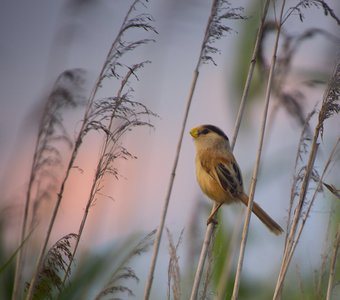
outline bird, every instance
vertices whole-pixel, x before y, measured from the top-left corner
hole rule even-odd
[[[242,175],[239,167],[231,149],[228,137],[221,129],[213,125],[201,125],[190,130],[190,134],[193,138],[196,150],[196,156],[195,160],[196,170],[196,178],[201,189],[209,198],[218,204],[208,217],[207,224],[213,223],[217,223],[214,217],[220,207],[224,204],[228,204],[240,202],[247,206],[248,205],[249,197],[244,191]],[[254,200],[252,211],[270,231],[277,235],[282,234],[283,230]]]

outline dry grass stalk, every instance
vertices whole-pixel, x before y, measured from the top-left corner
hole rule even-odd
[[[330,155],[325,165],[322,175],[318,178],[318,182],[312,197],[309,203],[308,203],[306,211],[302,214],[301,210],[299,222],[300,221],[299,227],[294,230],[296,230],[294,239],[291,243],[291,248],[285,259],[286,259],[285,263],[284,268],[281,276],[281,271],[279,276],[281,288],[278,289],[282,291],[282,287],[284,279],[286,275],[288,268],[297,245],[300,238],[308,217],[309,217],[311,209],[313,205],[318,193],[322,190],[323,179],[330,165],[333,160],[339,144],[340,142],[340,138],[338,138],[337,142],[336,142]],[[298,223],[294,222],[295,218],[292,223],[297,225],[298,227]],[[286,243],[287,247],[290,245]],[[279,293],[278,296],[273,297],[279,297]]]
[[[287,222],[285,238],[285,246],[288,240],[289,234],[289,227],[292,221],[293,209],[294,204],[294,200],[297,195],[297,191],[299,185],[303,179],[303,175],[300,169],[298,171],[299,163],[302,159],[302,156],[307,154],[308,143],[310,142],[311,137],[309,136],[310,126],[310,121],[316,112],[314,108],[308,115],[306,119],[303,127],[301,133],[298,145],[298,149],[295,161],[294,170],[295,170],[292,184],[291,188]]]
[[[174,242],[173,237],[169,229],[167,227],[167,234],[169,242],[169,248],[168,246],[170,256],[168,268],[168,299],[180,300],[181,298],[180,276],[179,257],[177,254],[179,246],[182,241],[183,234],[184,230],[181,231],[180,235],[176,244]],[[173,297],[171,299],[171,292],[172,290],[172,295]]]
[[[339,44],[340,40],[338,37],[320,28],[309,28],[298,34],[292,34],[282,28],[281,33],[281,45],[280,53],[277,59],[276,69],[272,91],[276,101],[272,113],[271,120],[274,120],[277,112],[279,108],[284,108],[287,112],[300,126],[304,126],[305,122],[304,102],[305,96],[301,91],[301,86],[310,87],[320,84],[320,81],[315,80],[303,81],[295,88],[289,83],[289,79],[292,74],[292,64],[298,51],[304,43],[318,36],[324,37],[335,45]],[[304,18],[303,9],[312,7],[323,8],[326,14],[332,15],[332,9],[326,5],[324,9],[319,1],[311,1],[301,1],[294,7],[288,9],[284,17],[283,23],[291,16],[293,12],[299,16],[302,22]],[[267,75],[269,68],[269,62],[266,61],[266,56],[264,44],[264,39],[276,30],[276,25],[274,21],[267,21],[264,26],[263,39],[260,48],[258,62],[263,74]]]
[[[156,238],[154,244],[153,253],[144,292],[144,300],[148,300],[150,296],[156,264],[158,256],[160,244],[164,228],[167,213],[171,195],[178,163],[186,124],[191,104],[192,99],[196,84],[198,76],[198,70],[194,71],[194,76],[190,90],[190,92],[185,111],[184,119],[183,120],[175,156],[166,195],[162,210],[160,222],[157,229]]]
[[[333,253],[331,259],[330,270],[328,284],[327,291],[326,300],[330,300],[332,292],[334,279],[335,275],[335,270],[338,254],[340,246],[340,225],[339,223],[335,239],[334,240]]]
[[[94,128],[91,118],[96,109],[97,108],[93,105],[98,91],[101,87],[104,80],[114,77],[119,79],[120,75],[118,69],[123,65],[118,61],[126,52],[153,40],[147,39],[140,40],[136,42],[123,42],[122,37],[127,30],[134,28],[140,28],[149,31],[157,32],[156,31],[153,26],[144,20],[151,21],[153,20],[151,16],[147,14],[138,15],[135,17],[130,18],[131,14],[135,12],[137,4],[145,5],[142,0],[135,0],[131,6],[124,20],[121,28],[108,53],[99,75],[88,99],[87,105],[81,126],[73,148],[71,156],[63,179],[61,183],[56,202],[52,214],[45,238],[43,243],[31,281],[29,290],[26,299],[32,299],[39,271],[40,270],[50,237],[64,193],[65,185],[68,179],[72,169],[80,147],[85,136],[88,133],[89,129],[102,129],[100,122],[98,123],[99,127]]]
[[[208,293],[209,286],[213,273],[214,261],[214,254],[213,243],[210,242],[208,246],[207,252],[205,273],[203,279],[202,288],[199,294],[199,299],[203,300],[209,298]],[[213,230],[211,240],[215,239],[216,230]]]
[[[307,208],[307,213],[303,214],[303,208],[306,201],[306,194],[309,186],[310,180],[313,180],[317,175],[314,170],[314,164],[316,155],[318,148],[318,139],[323,136],[324,121],[340,111],[339,96],[340,98],[340,61],[338,61],[336,65],[326,90],[324,94],[324,98],[322,104],[318,117],[318,122],[315,128],[312,141],[311,141],[309,157],[307,164],[303,169],[303,177],[299,193],[298,192],[299,197],[290,227],[289,233],[285,247],[280,271],[277,282],[273,299],[279,299],[282,292],[283,283],[285,279],[288,268],[296,246],[298,242],[312,204],[314,200],[311,201]],[[322,179],[318,181],[318,186],[312,199],[316,198],[316,194],[323,184]],[[327,168],[331,160],[333,153],[326,164],[325,169]],[[340,140],[338,140],[333,150],[335,150]],[[297,225],[301,222],[299,230]]]
[[[269,6],[270,0],[266,0],[264,4],[258,31],[256,37],[256,39],[248,72],[241,100],[234,128],[234,132],[233,137],[231,143],[231,148],[234,149],[234,148],[241,123],[244,112],[245,104],[249,94],[250,87],[252,80],[256,63],[258,58],[264,31],[264,27],[267,14]]]
[[[244,112],[245,103],[249,93],[249,90],[259,50],[263,32],[263,28],[265,21],[270,1],[266,0],[261,17],[260,25],[257,34],[253,52],[243,93],[237,117],[234,129],[234,132],[231,144],[231,148],[234,149],[237,137],[241,122]],[[192,300],[196,299],[198,294],[199,286],[204,267],[204,263],[206,259],[210,243],[211,243],[215,227],[213,224],[209,224],[207,227],[204,239],[198,264],[195,275],[194,283],[192,288],[191,299]],[[216,209],[217,204],[213,203],[212,211]]]
[[[213,298],[216,300],[224,300],[226,299],[226,295],[228,283],[231,274],[232,266],[233,259],[236,253],[238,242],[238,238],[240,235],[242,227],[241,228],[244,218],[244,213],[241,213],[238,217],[237,222],[234,226],[233,229],[229,244],[229,248],[226,250],[228,254],[228,256],[225,262],[221,277],[219,278],[216,294],[217,295]]]
[[[84,70],[78,69],[74,69],[65,71],[58,77],[47,99],[42,115],[38,130],[38,132],[26,195],[22,227],[21,226],[20,245],[16,262],[16,267],[12,299],[17,299],[20,294],[21,276],[24,263],[24,257],[23,253],[25,249],[24,243],[28,235],[27,231],[31,232],[36,225],[39,212],[39,208],[43,201],[51,199],[57,187],[58,181],[56,171],[62,165],[62,156],[59,150],[61,143],[70,148],[72,147],[72,142],[63,123],[63,112],[68,109],[78,107],[82,99],[81,93],[83,89],[84,81]],[[32,218],[29,226],[28,223],[30,214]]]
[[[258,55],[260,50],[262,38],[270,0],[266,0],[262,11],[261,18],[258,31],[257,32],[256,39],[250,64],[239,108],[237,115],[235,124],[233,137],[231,143],[231,149],[234,149],[236,142],[242,119],[244,112],[245,104],[249,94],[249,91],[254,72],[255,67]],[[226,291],[228,279],[230,275],[232,260],[234,256],[236,249],[236,240],[241,230],[241,226],[242,216],[240,215],[238,222],[234,227],[229,249],[228,250],[229,255],[228,257],[222,273],[223,275],[220,280],[218,286],[216,299],[224,299]]]
[[[71,247],[72,248],[71,242],[76,239],[77,235],[75,234],[68,234],[60,239],[51,247],[47,253],[41,268],[39,272],[38,277],[34,291],[33,297],[36,299],[51,299],[56,298],[56,295],[62,290],[63,286],[62,277],[59,275],[64,272],[65,272],[69,262],[72,257]]]
[[[33,273],[26,299],[32,299],[40,268],[43,262],[44,257],[50,237],[57,215],[63,197],[65,186],[75,162],[80,146],[85,135],[86,121],[88,118],[96,93],[99,88],[103,78],[104,68],[103,68],[97,80],[95,87],[92,91],[88,101],[83,120],[82,124],[75,142],[73,148],[70,160],[69,160],[64,177],[60,185],[59,191],[57,194],[57,198],[47,230],[46,235],[44,239],[42,247],[37,260],[36,266]]]
[[[316,278],[316,292],[317,298],[322,299],[323,297],[322,286],[323,288],[323,282],[326,275],[326,270],[329,257],[329,251],[330,253],[329,245],[329,241],[331,237],[332,221],[335,215],[335,203],[333,200],[332,202],[328,218],[328,222],[324,241],[324,245],[322,253],[320,266],[316,272],[317,277],[319,278]]]
[[[302,22],[305,18],[303,9],[311,8],[314,7],[320,9],[322,9],[324,13],[326,16],[330,16],[332,18],[336,21],[339,26],[340,24],[340,20],[333,10],[325,1],[321,0],[302,0],[297,3],[294,7],[290,7],[285,14],[282,22],[286,22],[289,17],[293,14],[297,14]]]
[[[98,161],[94,178],[86,205],[82,220],[79,227],[73,252],[71,259],[63,280],[64,284],[68,277],[72,262],[75,257],[90,209],[95,203],[103,187],[103,181],[106,175],[110,175],[118,179],[120,175],[114,165],[118,159],[123,159],[136,158],[129,151],[120,144],[123,137],[135,127],[146,126],[153,126],[142,118],[153,116],[155,115],[140,103],[129,100],[130,91],[124,92],[131,76],[136,76],[137,71],[144,66],[144,63],[140,63],[129,68],[126,76],[122,79],[121,86],[116,97],[110,98],[106,100],[100,100],[98,103],[98,109],[89,123],[89,127],[97,128],[98,118],[110,119],[107,125],[101,124],[101,130],[105,133],[101,153]],[[113,125],[114,121],[120,122],[114,129]],[[101,120],[99,123],[103,123]]]
[[[29,232],[27,234],[22,244],[21,243],[18,247],[6,261],[7,262],[3,263],[2,264],[0,267],[0,274],[6,270],[15,259],[20,250],[21,252],[23,248],[23,247],[28,240],[29,240],[35,229],[36,228],[31,228],[33,229]]]
[[[70,268],[78,248],[79,242],[83,232],[90,209],[94,204],[103,187],[102,181],[106,175],[110,175],[118,179],[118,170],[113,166],[117,159],[122,159],[135,158],[129,151],[120,145],[120,141],[124,135],[135,127],[142,126],[153,126],[148,122],[143,121],[142,118],[155,115],[140,103],[129,99],[133,90],[129,87],[131,78],[134,77],[138,80],[137,71],[142,68],[148,61],[129,66],[124,77],[116,71],[109,75],[121,80],[121,84],[116,96],[98,100],[95,104],[93,111],[89,117],[88,123],[86,131],[95,130],[101,130],[104,134],[103,143],[96,169],[95,175],[78,233],[72,257],[64,277],[63,284],[69,275]],[[139,40],[129,44],[123,40],[123,35],[127,29],[136,28],[141,28],[148,30],[156,31],[148,22],[152,20],[151,16],[144,14],[140,14],[135,17],[131,17],[131,13],[135,10],[139,1],[135,1],[130,8],[117,38],[114,52],[108,55],[116,58],[110,62],[110,69],[116,69],[120,64],[119,59],[123,53],[133,49],[139,45],[145,44],[150,41],[149,39]],[[113,126],[113,121],[118,121],[119,125],[115,128]]]
[[[116,295],[121,293],[126,294],[130,297],[135,296],[131,288],[124,284],[124,281],[129,280],[133,280],[138,283],[140,279],[132,268],[128,266],[129,262],[136,256],[140,256],[148,251],[153,243],[155,234],[155,230],[146,235],[131,251],[129,251],[115,268],[108,282],[98,294],[94,299],[97,300],[107,297],[109,295],[111,299],[121,299]]]
[[[253,172],[251,184],[249,194],[249,200],[247,210],[246,217],[243,229],[240,250],[239,258],[237,266],[233,291],[232,298],[234,300],[238,299],[238,295],[240,283],[241,273],[243,264],[245,249],[249,227],[250,220],[257,179],[261,156],[264,138],[264,132],[265,132],[267,116],[272,86],[275,67],[280,34],[282,26],[283,15],[286,1],[283,1],[281,7],[279,19],[277,25],[277,30],[276,37],[273,49],[271,64],[267,86],[265,100],[265,105],[263,113],[262,122],[259,137],[259,141],[255,166]]]
[[[323,185],[324,183],[324,185],[334,196],[340,200],[340,189],[337,189],[334,185],[328,184],[324,182]]]
[[[198,79],[200,66],[204,63],[211,62],[216,65],[212,55],[219,52],[217,48],[213,46],[213,43],[224,36],[224,35],[232,29],[222,23],[226,19],[244,19],[244,17],[240,14],[241,8],[231,8],[228,2],[224,0],[214,0],[212,6],[201,48],[199,57],[194,72],[185,110],[177,145],[176,152],[170,177],[167,191],[164,202],[159,225],[157,229],[157,233],[148,276],[144,293],[144,300],[148,300],[150,296],[154,273],[158,256],[160,244],[164,228],[166,217],[171,195],[180,154],[184,134],[189,112],[191,105],[193,96]]]
[[[211,243],[210,242],[212,237],[215,230],[215,225],[211,224],[209,224],[205,233],[205,235],[198,263],[196,270],[194,281],[192,288],[192,290],[190,300],[196,300],[197,298],[198,293],[202,274],[203,274],[204,266],[205,261],[207,256],[209,247]],[[214,209],[216,204],[214,204],[213,209]]]

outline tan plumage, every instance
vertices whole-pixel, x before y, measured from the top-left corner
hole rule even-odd
[[[241,202],[248,206],[248,196],[244,193],[242,177],[239,167],[231,150],[228,138],[220,129],[212,125],[202,125],[191,130],[190,133],[193,136],[196,148],[196,174],[197,180],[203,192],[211,199],[219,204],[209,217],[207,223],[214,222],[214,217],[219,207],[226,203]],[[255,214],[271,231],[277,235],[283,232],[282,228],[254,201],[252,210]]]

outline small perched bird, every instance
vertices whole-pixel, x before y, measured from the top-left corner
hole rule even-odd
[[[215,201],[219,205],[212,212],[208,218],[207,224],[214,222],[214,217],[219,208],[224,204],[229,204],[235,202],[241,202],[247,206],[249,198],[244,191],[242,177],[239,167],[232,152],[228,138],[222,130],[212,125],[202,125],[191,130],[190,133],[194,140],[196,151],[196,174],[197,180],[203,192],[211,199]],[[268,228],[272,232],[277,235],[281,234],[284,230],[254,201],[252,210],[255,214]]]

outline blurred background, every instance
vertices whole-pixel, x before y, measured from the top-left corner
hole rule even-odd
[[[2,222],[2,240],[4,252],[11,253],[18,245],[24,202],[38,125],[46,98],[59,74],[67,69],[82,68],[87,70],[85,96],[89,93],[104,61],[106,55],[132,1],[121,0],[109,1],[104,0],[32,1],[2,0],[0,14],[0,179]],[[124,146],[139,158],[135,160],[119,161],[117,166],[121,175],[119,181],[113,178],[105,183],[105,194],[111,196],[99,198],[91,210],[80,246],[80,255],[106,252],[132,235],[148,233],[158,226],[173,163],[186,101],[210,10],[211,1],[197,0],[162,0],[150,2],[145,10],[153,16],[158,35],[137,31],[135,36],[144,35],[157,41],[141,47],[125,58],[130,63],[148,60],[153,61],[139,72],[139,81],[134,82],[135,98],[160,116],[151,120],[155,128],[139,128],[125,136]],[[193,143],[188,132],[193,126],[208,123],[221,127],[231,138],[255,36],[262,1],[232,1],[233,5],[243,6],[247,20],[236,20],[227,22],[233,30],[215,44],[221,51],[213,56],[217,66],[206,64],[202,65],[189,116],[167,217],[166,224],[175,239],[184,231],[179,253],[182,276],[190,278],[199,252],[211,203],[201,192],[195,180]],[[270,108],[269,122],[255,200],[285,229],[296,153],[302,127],[297,118],[273,99]],[[295,36],[310,28],[324,29],[328,34],[317,34],[303,43],[293,58],[291,74],[285,85],[286,89],[304,92],[300,102],[304,117],[320,102],[325,88],[324,84],[307,85],[308,81],[326,82],[339,54],[339,27],[333,18],[324,15],[322,10],[312,7],[305,10],[303,22],[294,14],[288,19],[284,29],[290,35]],[[75,164],[83,171],[73,170],[66,187],[65,194],[52,235],[51,244],[69,232],[77,232],[92,181],[101,142],[100,135],[91,134],[85,140]],[[284,238],[274,236],[254,217],[252,221],[242,276],[260,289],[273,286],[281,260]],[[312,284],[314,272],[319,269],[331,204],[335,199],[326,191],[317,198],[290,269],[292,281],[297,277],[308,286]],[[265,79],[257,73],[234,152],[243,173],[246,190],[248,189],[255,158],[263,106]],[[164,234],[156,270],[153,297],[160,300],[167,286],[168,244]],[[340,122],[337,116],[327,121],[317,165],[322,168],[339,133]],[[51,199],[39,208],[39,222],[32,239],[38,249],[55,200]],[[132,288],[137,296],[143,295],[144,282],[150,262],[150,251],[134,263],[141,282]],[[224,206],[222,223],[226,236],[230,234],[241,210],[238,206]],[[75,137],[83,115],[82,107],[63,116],[71,137]],[[339,184],[339,163],[333,165],[326,179],[333,184]],[[265,40],[263,53],[270,58],[274,35]],[[333,0],[327,2],[339,17],[340,13],[340,1]],[[103,93],[110,94],[111,86],[106,84]],[[69,152],[65,153],[63,168],[67,163]],[[291,289],[299,289],[299,285],[295,282]],[[272,6],[270,16],[275,18]],[[62,167],[57,173],[63,176]],[[236,266],[237,254],[232,266]]]

